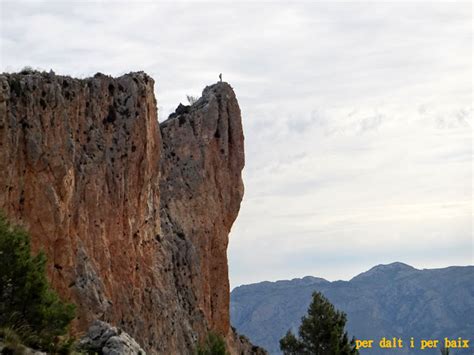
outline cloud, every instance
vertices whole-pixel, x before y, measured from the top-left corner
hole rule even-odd
[[[472,112],[469,108],[446,110],[433,106],[420,111],[416,106],[401,112],[378,108],[372,112],[364,110],[321,110],[300,119],[292,117],[280,122],[266,119],[266,129],[249,129],[258,145],[248,152],[251,157],[245,172],[246,193],[240,215],[231,235],[230,261],[239,271],[234,273],[233,285],[265,279],[286,279],[311,274],[332,279],[347,279],[375,264],[401,260],[419,267],[445,266],[453,264],[472,264],[472,121]],[[439,125],[440,116],[445,124]],[[259,272],[247,272],[253,268]]]

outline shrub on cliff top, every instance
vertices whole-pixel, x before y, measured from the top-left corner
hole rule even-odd
[[[45,273],[46,261],[45,253],[41,252],[34,256],[31,253],[30,239],[28,234],[22,229],[9,223],[0,213],[0,328],[12,328],[18,333],[24,344],[32,347],[55,352],[64,345],[60,340],[67,332],[68,326],[74,317],[75,311],[75,306],[61,301],[58,296],[50,287]]]
[[[188,102],[190,105],[194,105],[199,99],[199,97],[194,96],[190,95],[186,95]]]

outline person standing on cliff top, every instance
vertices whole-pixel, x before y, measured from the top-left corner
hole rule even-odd
[[[220,82],[222,82],[222,73],[220,73],[219,76]]]

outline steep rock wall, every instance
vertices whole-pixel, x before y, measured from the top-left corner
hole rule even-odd
[[[241,172],[244,164],[243,137],[239,107],[233,91],[227,83],[219,83],[205,89],[202,98],[191,107],[182,106],[164,123],[158,125],[152,79],[143,73],[131,73],[115,79],[101,74],[82,80],[45,73],[0,74],[0,209],[31,232],[34,250],[44,249],[48,257],[48,276],[60,294],[78,305],[79,314],[74,326],[77,332],[84,331],[95,318],[121,327],[132,335],[149,353],[186,354],[191,352],[197,342],[211,329],[225,336],[235,352],[238,348],[229,325],[229,291],[226,250],[230,228],[238,213],[243,191]]]
[[[187,275],[195,284],[198,305],[213,329],[225,336],[229,330],[229,289],[226,251],[230,229],[238,213],[243,193],[243,185],[240,173],[244,165],[243,135],[240,118],[240,110],[231,87],[223,82],[204,89],[202,98],[190,107],[180,106],[175,114],[160,126],[162,134],[165,159],[162,160],[161,195],[163,230],[166,235],[176,235],[180,244],[193,246],[193,252],[186,256],[187,249],[181,248],[176,255],[176,264],[185,269],[184,273],[177,268],[176,279],[181,280],[181,276]]]

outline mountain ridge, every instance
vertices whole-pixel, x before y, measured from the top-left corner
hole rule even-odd
[[[263,346],[272,354],[280,354],[278,340],[290,329],[296,333],[301,317],[306,313],[313,291],[320,291],[339,309],[345,312],[348,317],[347,327],[349,334],[361,339],[375,339],[387,336],[437,338],[462,336],[471,338],[474,331],[474,321],[470,321],[468,315],[474,315],[474,266],[453,266],[435,269],[418,269],[403,263],[394,263],[377,265],[347,281],[329,281],[303,284],[299,278],[285,281],[255,283],[234,288],[231,293],[231,319],[234,327],[256,344]],[[402,354],[418,352],[408,349],[402,349],[397,352]],[[377,349],[361,352],[377,354]]]

